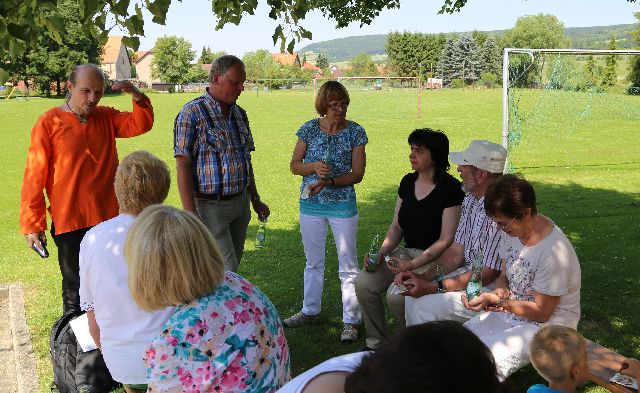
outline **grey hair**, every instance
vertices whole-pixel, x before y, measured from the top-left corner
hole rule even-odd
[[[216,59],[212,64],[211,69],[209,75],[209,82],[212,82],[216,74],[217,75],[223,75],[231,68],[237,65],[240,65],[244,72],[245,68],[244,62],[237,57],[233,55],[225,55]]]
[[[101,77],[103,84],[103,92],[107,82],[107,77],[105,73],[98,65],[91,63],[86,63],[88,64],[75,65],[72,69],[68,79],[69,82],[76,84],[77,82],[77,78],[80,72],[85,69],[89,69],[93,71],[95,75]],[[66,98],[67,102],[71,97],[71,92],[67,89]]]

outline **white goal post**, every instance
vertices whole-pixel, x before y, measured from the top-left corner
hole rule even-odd
[[[502,144],[508,150],[509,118],[509,103],[508,99],[509,87],[509,53],[522,53],[530,55],[533,59],[535,53],[549,53],[573,55],[640,55],[640,50],[602,50],[580,49],[543,49],[521,48],[505,48],[503,58],[503,94],[502,109],[503,113],[502,132]]]

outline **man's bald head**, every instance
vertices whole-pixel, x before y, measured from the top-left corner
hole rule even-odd
[[[87,64],[77,65],[73,67],[68,80],[75,85],[77,82],[79,74],[85,74],[89,73],[98,78],[102,80],[103,85],[106,85],[106,76],[103,70],[95,64],[89,63]]]

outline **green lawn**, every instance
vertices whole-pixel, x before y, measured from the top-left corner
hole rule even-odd
[[[567,97],[546,96],[552,107],[549,111],[536,106],[535,92],[526,93],[522,100],[523,111],[532,114],[543,113],[538,127],[529,125],[513,156],[515,167],[535,184],[540,212],[549,216],[567,233],[576,248],[582,267],[582,318],[578,330],[591,339],[627,355],[640,357],[640,305],[638,301],[640,241],[640,115],[640,97],[611,96],[593,101],[585,118],[570,118],[569,111],[585,107],[591,101],[585,93],[568,93]],[[424,92],[422,98],[422,119],[416,119],[416,92],[391,91],[352,91],[349,117],[363,125],[369,136],[367,171],[363,182],[357,186],[360,227],[358,235],[359,254],[365,253],[373,234],[384,234],[391,219],[398,182],[410,170],[406,140],[408,133],[418,127],[440,128],[449,135],[452,151],[463,149],[471,139],[486,139],[501,142],[501,90]],[[289,172],[289,162],[298,126],[314,116],[312,90],[263,93],[245,92],[239,102],[248,112],[257,148],[253,160],[260,194],[273,211],[268,223],[266,248],[256,251],[253,239],[257,225],[252,221],[240,272],[268,293],[284,319],[301,308],[304,258],[297,221],[299,179]],[[25,288],[27,315],[37,359],[41,390],[47,392],[51,377],[48,350],[49,328],[61,312],[60,280],[55,246],[50,247],[51,257],[44,261],[27,248],[18,230],[19,195],[30,131],[39,114],[63,101],[59,99],[0,100],[3,148],[0,176],[4,191],[0,193],[0,275],[0,283],[21,282]],[[348,346],[339,343],[341,309],[335,248],[330,237],[328,245],[324,304],[319,324],[286,331],[292,356],[293,373],[297,374],[329,357],[357,350],[365,345],[363,340]],[[146,149],[167,161],[174,175],[175,164],[172,155],[172,124],[177,111],[193,94],[156,94],[151,96],[156,114],[155,128],[145,136],[117,142],[121,157],[137,149]],[[530,365],[509,379],[513,392],[523,392],[528,385],[542,381]],[[101,103],[124,109],[131,108],[127,96],[104,97]],[[167,203],[180,206],[174,178]],[[595,392],[597,388],[587,385],[584,391]]]

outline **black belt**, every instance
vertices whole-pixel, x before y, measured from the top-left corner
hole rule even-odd
[[[196,192],[194,197],[209,200],[219,200],[226,201],[234,199],[238,197],[244,193],[242,192],[234,194],[225,195],[221,194],[203,194],[199,192]]]

